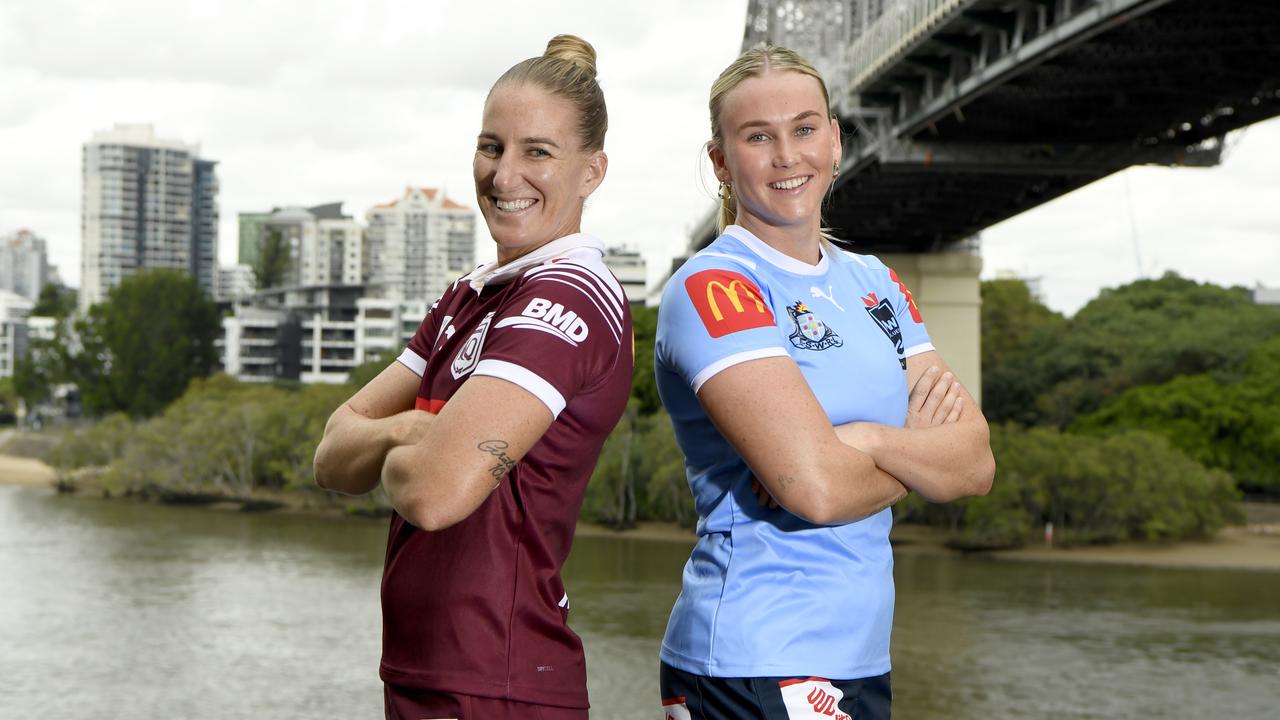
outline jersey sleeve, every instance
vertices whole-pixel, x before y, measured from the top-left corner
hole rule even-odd
[[[494,315],[473,376],[482,375],[502,378],[527,390],[541,400],[556,418],[573,397],[608,378],[618,361],[632,352],[631,326],[628,307],[620,285],[602,267],[592,268],[572,262],[559,262],[535,268],[524,275],[521,285]]]
[[[755,359],[788,355],[779,331],[768,290],[747,267],[720,260],[710,261],[695,257],[667,285],[660,305],[655,350],[656,361],[679,375],[695,393],[710,378],[729,367]]]
[[[893,269],[886,266],[888,284],[884,291],[886,296],[891,299],[902,335],[904,350],[904,357],[910,357],[934,349],[919,309],[911,292]]]
[[[414,371],[420,377],[424,376],[427,364],[430,359],[441,329],[447,325],[449,318],[441,319],[439,310],[442,298],[431,306],[416,332],[397,359],[402,364]]]

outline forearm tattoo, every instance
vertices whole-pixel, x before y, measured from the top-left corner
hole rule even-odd
[[[499,481],[516,466],[516,462],[505,452],[509,445],[505,440],[486,440],[477,445],[478,449],[493,456],[497,459],[497,463],[488,469],[495,481]]]

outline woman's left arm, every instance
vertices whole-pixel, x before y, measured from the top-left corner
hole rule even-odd
[[[452,397],[416,443],[394,447],[387,455],[382,470],[382,484],[395,510],[410,523],[424,530],[440,530],[456,524],[474,512],[550,427],[553,417],[546,404],[531,392],[512,382],[496,377],[482,375],[469,378]]]
[[[914,389],[932,368],[941,375],[936,385],[942,392],[953,391],[959,399],[959,417],[956,421],[919,428],[898,428],[875,423],[851,423],[835,428],[841,441],[869,455],[880,468],[929,501],[942,502],[988,493],[994,476],[995,462],[990,448],[988,425],[974,398],[958,381],[937,352],[930,350],[907,358],[908,385]],[[914,405],[927,400],[914,394],[910,402]],[[927,386],[934,387],[935,383],[925,382]]]

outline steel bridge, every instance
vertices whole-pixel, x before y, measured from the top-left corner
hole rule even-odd
[[[987,227],[1134,164],[1209,166],[1219,163],[1226,133],[1280,114],[1280,0],[749,0],[744,49],[763,41],[794,48],[814,61],[826,79],[846,138],[841,172],[825,219],[838,236],[876,253],[928,253],[941,251]],[[692,248],[703,247],[715,236],[713,215],[693,232]]]

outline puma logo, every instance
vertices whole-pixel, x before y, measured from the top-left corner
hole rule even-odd
[[[842,312],[844,312],[844,308],[833,298],[833,286],[829,285],[826,294],[817,286],[811,286],[811,294],[813,298],[821,298],[826,300],[834,305]]]

